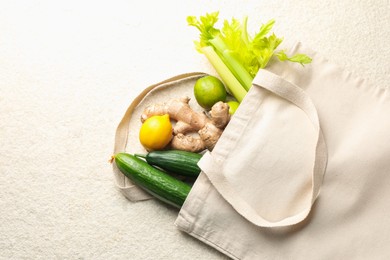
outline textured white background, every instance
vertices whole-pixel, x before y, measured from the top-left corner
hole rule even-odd
[[[245,1],[75,1],[22,1],[2,0],[0,6],[0,259],[226,259],[223,255],[177,230],[173,225],[177,211],[155,201],[133,203],[124,198],[115,187],[110,165],[106,162],[112,153],[115,129],[129,103],[146,86],[180,73],[194,71],[213,72],[204,57],[194,50],[192,42],[197,36],[195,29],[186,26],[186,16],[219,10],[221,18],[249,16],[249,29],[254,32],[261,23],[276,18],[275,33],[291,41],[299,41],[379,87],[388,87],[390,80],[390,4],[389,0],[357,1],[348,0],[312,1],[291,0]]]

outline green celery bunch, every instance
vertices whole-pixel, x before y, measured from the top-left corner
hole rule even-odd
[[[274,33],[270,34],[275,22],[273,19],[261,26],[259,32],[252,37],[248,34],[247,27],[248,18],[245,16],[242,22],[234,18],[230,22],[225,20],[221,29],[214,27],[218,20],[219,12],[212,12],[198,18],[194,16],[188,16],[187,21],[188,25],[196,27],[200,32],[200,40],[194,42],[197,50],[206,56],[219,75],[231,94],[236,98],[240,103],[252,85],[252,82],[259,69],[265,68],[274,55],[281,61],[286,61],[297,62],[303,65],[311,62],[311,58],[304,54],[298,54],[288,57],[284,50],[276,51],[283,39],[277,37]]]

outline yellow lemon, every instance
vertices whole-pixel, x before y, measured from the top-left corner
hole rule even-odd
[[[164,148],[170,141],[172,137],[172,125],[168,114],[160,116],[153,116],[147,119],[142,125],[140,129],[139,135],[139,139],[141,143],[148,151],[155,150],[160,150]]]

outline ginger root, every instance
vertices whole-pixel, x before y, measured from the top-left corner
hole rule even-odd
[[[211,119],[214,125],[218,128],[223,129],[228,123],[230,119],[229,112],[229,106],[225,103],[221,102],[217,102],[211,109],[210,113]]]
[[[206,113],[196,112],[189,105],[190,97],[184,97],[179,99],[174,99],[162,104],[155,104],[147,107],[141,116],[141,121],[143,122],[148,118],[155,115],[169,114],[170,118],[177,121],[173,128],[174,137],[171,142],[171,147],[174,149],[189,151],[194,152],[199,152],[206,149],[212,150],[230,119],[229,111],[229,107],[226,103],[220,102],[216,103],[211,109],[209,117]],[[199,136],[190,135],[195,132],[197,132]]]
[[[174,136],[171,142],[171,147],[178,150],[181,150],[193,152],[197,152],[201,151],[205,149],[205,144],[201,138],[192,136],[190,135],[185,135],[181,133],[178,133],[178,134]]]

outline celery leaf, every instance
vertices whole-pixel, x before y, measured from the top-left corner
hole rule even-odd
[[[204,16],[200,16],[199,20],[194,16],[188,16],[187,18],[187,22],[189,26],[193,26],[197,28],[200,32],[200,40],[195,42],[196,47],[199,52],[201,48],[206,46],[210,46],[209,41],[210,40],[220,33],[220,30],[215,28],[214,26],[218,19],[219,12],[214,12],[212,13],[208,13]]]
[[[290,57],[288,57],[284,50],[282,50],[277,53],[276,54],[276,55],[280,61],[288,61],[300,63],[302,65],[311,63],[312,59],[308,56],[305,54],[296,54]]]

